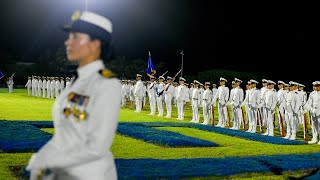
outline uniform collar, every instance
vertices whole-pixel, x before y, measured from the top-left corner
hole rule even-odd
[[[77,71],[79,78],[83,78],[88,76],[95,72],[98,72],[98,70],[105,68],[102,60],[98,59],[99,60],[96,60],[82,67],[79,67],[77,70]]]

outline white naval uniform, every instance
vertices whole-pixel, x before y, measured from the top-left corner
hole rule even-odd
[[[280,125],[281,123],[281,117],[282,119],[283,125],[285,121],[285,108],[286,98],[287,92],[282,88],[278,90],[277,96],[278,112],[277,111],[278,115],[278,120],[280,127],[279,125],[280,129],[280,132],[282,132],[282,126]]]
[[[262,121],[263,125],[266,125],[267,119],[267,114],[265,102],[266,102],[265,100],[265,96],[268,89],[267,90],[267,85],[266,87],[262,87],[260,90],[260,95],[261,95],[260,99],[261,101],[260,108],[261,106]]]
[[[218,105],[219,119],[217,126],[220,127],[225,127],[227,123],[228,114],[227,109],[227,103],[229,96],[229,88],[224,85],[218,87],[218,93],[217,91],[215,98],[214,96],[214,101],[218,100],[219,101]]]
[[[176,119],[181,120],[185,119],[184,118],[184,103],[185,103],[187,98],[186,95],[187,90],[185,86],[185,85],[182,84],[177,87],[177,92],[176,99],[178,114],[178,118]]]
[[[201,97],[199,92],[199,88],[193,88],[192,96],[191,100],[192,110],[192,118],[191,122],[199,123],[200,116],[199,109],[200,103],[200,99],[203,97]]]
[[[202,124],[207,125],[211,122],[210,121],[212,110],[212,93],[210,89],[209,88],[205,90],[202,95],[202,100],[203,114],[204,120]]]
[[[266,103],[265,101],[266,106],[267,118],[266,126],[267,128],[265,133],[263,135],[274,136],[274,127],[273,122],[276,108],[277,100],[277,93],[275,89],[268,89],[266,92],[266,97],[265,95]]]
[[[261,101],[260,98],[261,97],[260,92],[256,87],[254,87],[248,91],[248,110],[247,108],[248,114],[248,121],[249,127],[247,131],[248,132],[255,133],[256,131],[257,124],[258,118],[258,108]],[[259,118],[260,120],[260,117]],[[261,127],[261,124],[260,125]]]
[[[55,79],[51,80],[50,89],[51,93],[50,91],[51,97],[52,98],[56,97],[55,96],[54,91],[55,93],[55,80],[53,80]]]
[[[154,81],[155,82],[151,82],[151,84],[147,87],[148,89],[148,93],[150,108],[150,115],[155,115],[156,109],[156,82]]]
[[[234,123],[232,128],[231,129],[239,130],[242,122],[242,112],[241,105],[243,101],[244,96],[243,89],[240,87],[235,87],[233,93],[233,95],[231,101],[231,105],[233,113],[233,119]]]
[[[37,96],[40,97],[41,97],[42,87],[42,81],[40,78],[38,81],[38,89]]]
[[[31,95],[34,96],[35,94],[35,80],[36,79],[32,78],[31,83]]]
[[[41,169],[47,168],[52,170],[55,179],[64,180],[74,179],[81,180],[104,180],[108,179],[113,180],[117,179],[117,174],[114,159],[110,149],[115,135],[118,122],[118,118],[120,110],[121,92],[121,85],[117,78],[106,78],[99,73],[99,70],[104,68],[102,60],[98,60],[77,69],[79,77],[69,88],[64,90],[54,103],[53,112],[53,116],[55,132],[54,136],[30,159],[27,169],[31,169],[31,175]],[[72,92],[81,95],[89,97],[87,105],[78,106],[82,111],[86,111],[88,115],[86,119],[78,121],[72,113],[68,116],[64,115],[64,110],[70,103],[67,96]]]
[[[144,94],[143,90],[143,86],[144,86],[142,81],[140,80],[138,80],[135,85],[134,88],[134,92],[135,100],[136,108],[135,112],[141,112],[142,107],[143,95],[144,97],[143,92]]]
[[[175,88],[172,83],[168,83],[165,88],[164,93],[164,98],[166,106],[167,113],[166,118],[171,118],[172,108],[172,100],[174,92],[174,88]]]
[[[51,96],[51,81],[48,77],[47,84],[47,88],[46,86],[47,90],[47,98],[50,98]]]
[[[31,92],[30,91],[31,85],[32,87],[31,80],[29,79],[26,84],[25,87],[27,87],[28,92],[28,96],[30,96]]]
[[[14,85],[13,79],[12,81],[11,79],[7,81],[8,89],[9,93],[12,93],[13,91],[13,83]]]
[[[301,106],[301,102],[300,97],[297,90],[295,90],[289,92],[287,97],[286,100],[286,109],[287,109],[286,113],[288,113],[287,128],[287,133],[285,137],[283,138],[288,138],[292,140],[295,140],[297,131],[297,125],[295,124],[299,123],[299,111]]]
[[[55,97],[57,98],[60,94],[61,84],[59,80],[59,79],[55,81]]]
[[[164,110],[163,106],[164,98],[163,92],[165,87],[165,84],[162,82],[160,82],[157,86],[156,90],[157,98],[158,115],[159,116],[163,116],[163,112]]]
[[[46,91],[47,83],[45,79],[44,79],[42,83],[42,88],[43,96],[41,97],[45,98],[46,96]]]
[[[309,98],[307,102],[303,107],[303,113],[305,113],[308,111],[310,111],[311,118],[312,124],[311,122],[312,134],[312,140],[308,143],[315,143],[319,140],[318,135],[319,137],[320,123],[320,91],[312,91],[314,92],[310,93]]]
[[[34,85],[34,96],[37,96],[38,94],[38,85],[39,81],[36,79],[35,78]]]

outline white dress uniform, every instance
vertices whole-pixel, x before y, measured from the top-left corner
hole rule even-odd
[[[212,108],[212,93],[210,89],[209,88],[205,90],[202,95],[202,102],[203,112],[204,122],[201,124],[208,125],[210,122],[211,116],[212,110],[211,112]]]
[[[284,138],[288,139],[295,140],[296,136],[297,129],[297,125],[295,124],[299,123],[299,110],[301,106],[301,102],[300,97],[297,90],[295,90],[289,92],[287,97],[286,100],[286,107],[288,115],[287,126],[287,133],[285,137]]]
[[[197,87],[193,88],[192,96],[191,100],[192,106],[192,118],[191,122],[199,123],[200,116],[199,109],[200,103],[200,99],[203,97],[201,97],[199,92],[199,88],[195,88]]]
[[[232,128],[231,129],[239,130],[242,122],[242,112],[241,105],[243,101],[244,95],[243,90],[240,86],[234,88],[233,95],[231,100],[231,104],[233,113],[233,119],[234,123]]]
[[[51,83],[50,78],[47,78],[47,88],[46,86],[47,90],[47,98],[50,98],[51,96]]]
[[[35,78],[33,77],[31,81],[31,95],[34,96],[35,94]]]
[[[230,91],[229,96],[228,103],[227,101],[227,106],[230,105],[231,110],[230,108],[231,115],[230,113],[231,117],[229,118],[231,118],[231,122],[235,123],[234,122],[234,119],[235,115],[234,117],[233,106],[231,104],[233,97],[234,99],[235,91],[235,87],[233,87]],[[233,84],[232,86],[234,86]],[[232,127],[231,129],[233,129]]]
[[[59,92],[63,92],[62,91],[65,87],[65,83],[63,79],[61,79],[60,84],[60,89],[61,91]]]
[[[59,79],[56,79],[55,84],[55,97],[57,98],[59,96],[61,87],[61,83],[60,83]]]
[[[47,83],[45,79],[42,81],[42,90],[43,94],[42,97],[45,98],[46,96],[46,91]]]
[[[285,109],[286,97],[287,93],[282,87],[280,90],[279,88],[277,95],[278,95],[277,99],[278,109],[278,120],[279,124],[281,124],[281,119],[282,117],[282,122],[285,122]],[[282,127],[280,126],[280,132],[282,132]]]
[[[141,112],[143,97],[144,96],[143,93],[144,93],[143,90],[143,86],[144,86],[142,81],[140,80],[138,80],[135,85],[134,88],[134,94],[135,98],[136,108],[135,112]]]
[[[184,84],[180,84],[177,88],[176,103],[177,103],[178,117],[177,119],[179,120],[183,120],[184,118],[184,104],[186,101],[186,94],[187,90]]]
[[[154,81],[155,82],[151,82],[151,83],[148,87],[148,93],[150,108],[150,115],[155,115],[156,109],[156,82]]]
[[[29,79],[26,84],[25,87],[27,87],[28,92],[28,96],[30,96],[31,92],[30,90],[32,86],[31,81],[31,79]]]
[[[7,80],[8,92],[11,93],[13,92],[13,83],[14,85],[13,79],[9,78],[8,82]]]
[[[120,108],[121,94],[121,85],[116,78],[107,78],[107,75],[101,75],[106,71],[111,75],[110,71],[106,70],[101,71],[104,67],[102,60],[97,60],[77,69],[79,77],[75,81],[69,88],[64,90],[56,100],[53,107],[53,117],[55,133],[51,140],[46,143],[37,153],[32,156],[27,167],[32,170],[49,169],[53,172],[54,179],[65,180],[69,179],[86,180],[104,180],[108,179],[112,180],[117,179],[117,174],[113,155],[110,150],[114,136],[115,136]]]
[[[156,90],[157,98],[158,115],[159,116],[163,116],[163,115],[164,107],[163,109],[164,97],[163,93],[165,86],[166,85],[162,82],[160,82],[157,86]]]
[[[265,101],[267,115],[267,119],[266,128],[267,126],[266,132],[262,135],[274,136],[274,127],[273,122],[276,108],[277,100],[277,93],[275,89],[268,89],[266,92],[266,97],[265,95],[266,103]]]
[[[166,106],[167,113],[166,118],[171,118],[172,110],[172,100],[174,92],[175,87],[174,87],[172,83],[168,83],[167,85],[166,83],[166,86],[164,90],[164,98]]]
[[[248,132],[255,133],[256,131],[257,124],[258,118],[258,108],[261,101],[260,98],[260,91],[255,87],[253,88],[251,88],[248,92],[248,121],[249,127],[247,131]]]
[[[263,87],[260,89],[260,93],[261,97],[260,96],[261,104],[260,104],[262,116],[262,121],[263,125],[266,125],[267,119],[267,115],[265,101],[266,103],[265,97],[267,89],[268,91],[267,87]]]
[[[51,98],[54,98],[55,96],[55,80],[56,79],[52,78],[50,86],[50,91],[51,89],[50,95],[51,93]]]
[[[227,104],[229,97],[229,88],[224,85],[218,87],[218,93],[217,91],[215,98],[214,96],[214,101],[218,100],[219,101],[218,106],[219,120],[217,126],[220,127],[225,127],[227,123],[228,114],[227,109]]]
[[[298,110],[300,111],[299,116],[299,120],[300,124],[303,124],[304,117],[304,113],[302,111],[302,107],[307,101],[307,94],[306,92],[302,90],[298,90],[298,92],[300,96],[301,102],[302,100],[301,105],[302,105],[300,109]],[[299,129],[299,123],[297,125],[298,127],[297,128]]]
[[[121,107],[125,107],[126,103],[127,89],[127,87],[124,81],[121,88],[121,100],[122,98],[121,103]]]
[[[37,96],[38,94],[38,82],[40,82],[36,79],[35,78],[34,85],[34,96]]]
[[[66,80],[66,88],[69,88],[70,84],[70,80]]]
[[[312,135],[312,139],[307,143],[314,144],[312,143],[317,143],[319,139],[318,136],[319,136],[320,124],[320,91],[318,90],[314,90],[316,91],[311,92],[309,96],[308,100],[304,106],[303,107],[303,113],[309,112],[311,116],[311,121]],[[320,82],[317,82],[317,81],[313,83],[317,83],[314,85],[320,85]],[[318,143],[319,145],[320,143],[320,142]]]
[[[41,97],[42,87],[43,83],[42,85],[42,81],[39,77],[38,84],[38,92],[37,96],[40,97]]]

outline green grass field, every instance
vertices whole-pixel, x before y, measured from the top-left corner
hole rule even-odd
[[[166,159],[189,158],[209,158],[232,157],[239,157],[265,155],[288,154],[298,154],[320,152],[320,145],[276,145],[247,140],[190,128],[176,127],[160,127],[162,129],[180,133],[184,135],[190,136],[214,142],[220,145],[220,147],[190,148],[170,148],[162,147],[129,137],[117,134],[112,145],[112,152],[116,158],[145,158]],[[6,89],[0,89],[0,120],[34,120],[38,121],[45,120],[51,120],[51,110],[54,100],[27,96],[26,90],[15,89],[13,94],[8,94]],[[176,108],[173,107],[172,118],[166,118],[148,115],[149,111],[148,106],[140,113],[135,113],[133,109],[127,108],[122,109],[119,120],[121,122],[189,122],[191,119],[191,111],[190,106],[187,106],[184,121],[176,120],[177,115]],[[15,167],[20,167],[26,165],[32,153],[0,153],[0,179],[17,179]],[[307,171],[299,171],[297,172],[286,172],[282,175],[275,175],[271,173],[250,173],[227,177],[231,179],[286,179],[289,177],[300,177]],[[302,140],[302,128],[298,135],[298,140]],[[53,129],[41,129],[45,131],[53,133]],[[279,136],[279,131],[276,131],[274,135]],[[215,114],[216,122],[219,115]],[[309,139],[312,137],[309,132]],[[202,122],[204,120],[201,115]]]

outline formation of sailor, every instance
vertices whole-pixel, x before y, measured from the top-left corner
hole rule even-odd
[[[320,102],[314,99],[318,98],[317,87],[320,86],[317,82],[313,83],[314,90],[307,99],[307,94],[304,90],[305,85],[290,81],[288,84],[280,80],[276,82],[262,78],[262,88],[258,90],[259,81],[252,79],[247,82],[245,91],[241,88],[242,80],[235,78],[232,82],[232,89],[230,90],[226,85],[227,79],[220,77],[219,82],[220,86],[217,89],[215,84],[208,82],[202,83],[196,80],[190,83],[190,87],[182,76],[179,79],[179,84],[175,84],[169,75],[166,79],[160,75],[157,80],[154,76],[150,76],[150,80],[148,84],[139,83],[139,79],[135,82],[131,82],[131,87],[135,87],[135,94],[130,92],[130,83],[121,91],[127,94],[125,99],[133,99],[129,94],[133,94],[135,101],[135,106],[143,104],[143,95],[147,94],[150,107],[150,115],[155,115],[158,110],[158,116],[164,116],[164,108],[166,108],[166,118],[172,117],[172,105],[174,104],[177,109],[177,120],[184,120],[185,107],[186,103],[190,104],[192,111],[192,118],[190,122],[196,123],[200,123],[200,113],[203,118],[202,124],[207,125],[212,124],[214,116],[213,110],[218,104],[218,123],[214,126],[238,130],[242,129],[247,132],[254,133],[258,131],[264,135],[269,136],[274,136],[274,129],[276,128],[280,130],[282,136],[287,139],[295,140],[301,124],[305,126],[306,112],[309,112],[313,122],[312,127],[313,139],[308,143],[314,143],[319,141],[318,135],[319,127],[315,113],[312,114],[313,106],[315,110]],[[140,86],[146,88],[146,93],[142,89],[141,94],[137,93]],[[137,107],[138,111],[142,109]]]
[[[41,76],[43,77],[37,76],[33,76],[32,74],[32,77],[28,77],[28,80],[25,86],[27,88],[29,96],[33,96],[45,98],[53,98],[51,99],[58,97],[59,95],[63,90],[64,89],[69,87],[71,79],[68,77],[66,77],[66,82],[65,82],[63,77],[49,77]]]

